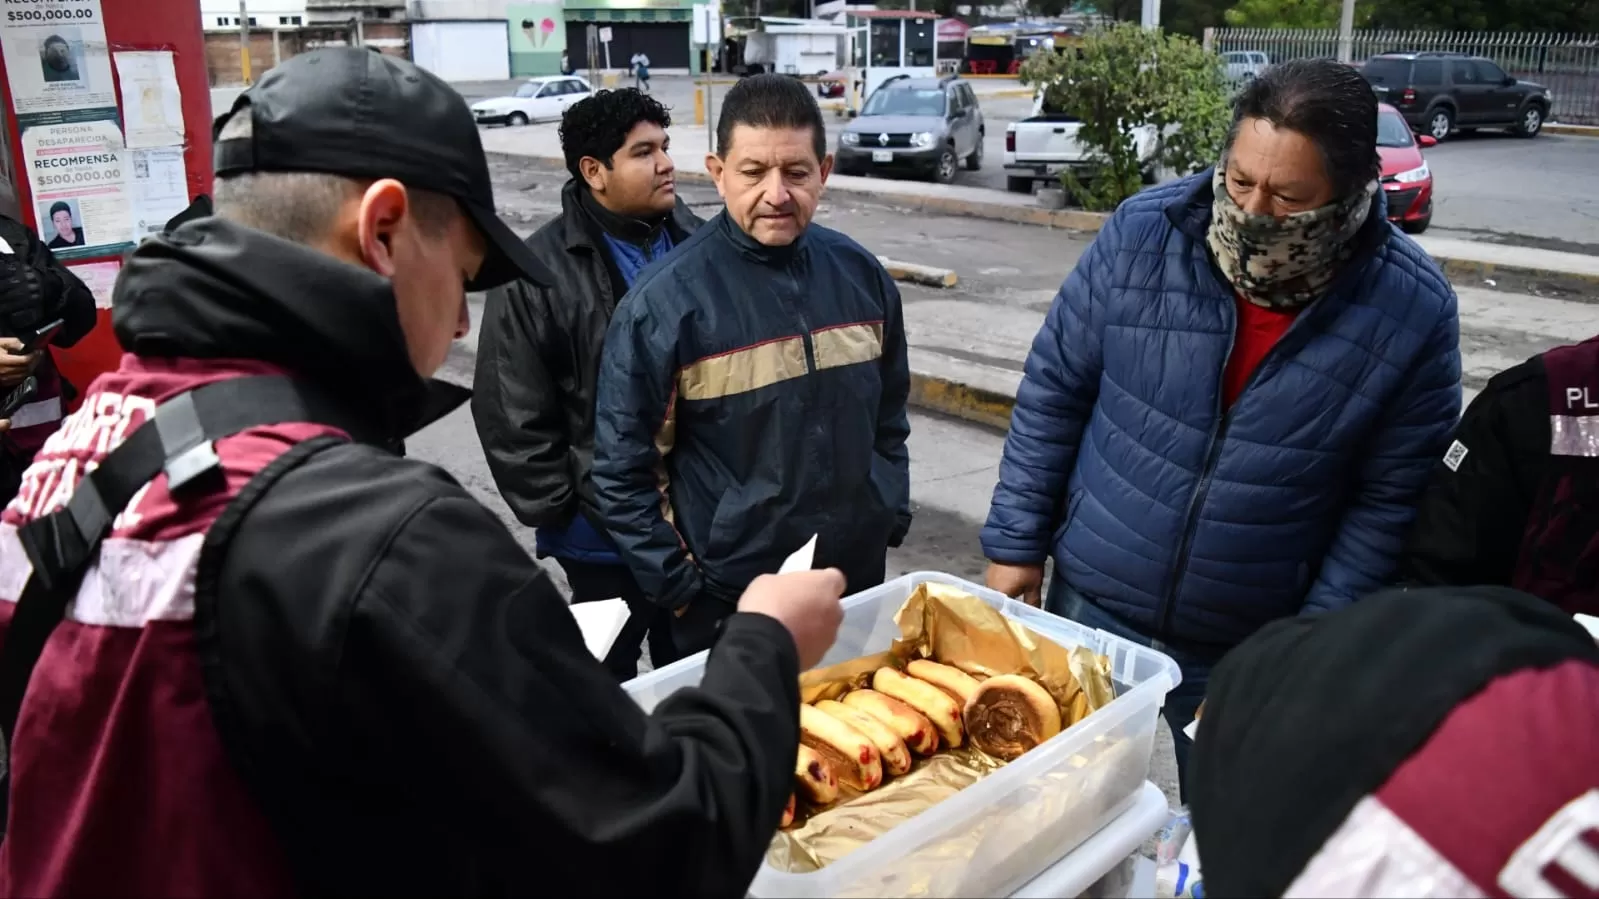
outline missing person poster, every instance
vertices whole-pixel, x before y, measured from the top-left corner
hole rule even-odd
[[[66,266],[72,272],[89,288],[95,299],[96,307],[100,309],[111,309],[115,284],[122,265],[121,260],[105,260],[101,261],[73,264]]]
[[[0,44],[4,50],[5,68],[19,125],[26,126],[117,117],[110,51],[104,29],[100,0],[0,0]]]
[[[186,137],[181,105],[181,96],[175,69],[174,54],[169,51],[130,51],[113,54],[122,96],[122,108],[126,145],[131,150],[184,145]]]
[[[162,233],[170,220],[188,208],[190,202],[183,146],[130,150],[132,177],[128,180],[132,207],[135,241]]]
[[[35,220],[41,239],[58,257],[71,258],[119,253],[131,244],[133,225],[128,178],[129,153],[123,146],[122,134],[114,122],[94,121],[30,127],[23,134],[24,157],[35,208]]]

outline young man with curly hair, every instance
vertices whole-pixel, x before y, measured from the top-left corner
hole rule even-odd
[[[646,632],[654,665],[660,665],[679,656],[658,607],[646,601],[600,522],[589,477],[594,441],[594,408],[601,351],[613,310],[644,268],[665,255],[702,224],[674,193],[674,165],[668,154],[670,115],[658,101],[634,89],[599,92],[570,106],[559,130],[570,179],[562,191],[562,213],[527,239],[530,250],[556,274],[552,288],[519,281],[488,294],[478,349],[472,410],[490,470],[504,498],[522,523],[535,528],[538,555],[553,557],[566,573],[574,603],[622,597],[634,611],[605,663],[620,680],[634,677]]]

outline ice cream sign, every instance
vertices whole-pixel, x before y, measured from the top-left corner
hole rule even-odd
[[[558,4],[513,5],[509,10],[511,21],[520,26],[522,41],[518,41],[523,52],[547,53],[558,54],[566,49],[563,7]]]
[[[528,30],[530,39],[535,46],[542,49],[548,42],[556,29],[556,24],[553,18],[546,17],[538,21],[536,30],[530,20],[523,23],[524,28]]]

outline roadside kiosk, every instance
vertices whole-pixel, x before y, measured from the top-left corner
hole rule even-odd
[[[1062,29],[1048,23],[1014,22],[979,26],[971,29],[965,36],[965,50],[960,73],[972,77],[1015,77],[1026,58],[1042,49],[1048,49]]]
[[[92,289],[100,311],[95,329],[71,350],[51,349],[63,376],[81,393],[97,375],[117,368],[121,352],[109,323],[112,290],[124,256],[143,238],[158,232],[199,195],[210,193],[212,177],[209,82],[199,5],[193,0],[37,0],[24,4],[9,4],[0,25],[0,121],[4,125],[0,151],[0,213],[16,218],[59,246],[52,252]],[[58,222],[64,207],[71,217],[70,229]]]
[[[851,10],[845,14],[853,36],[852,64],[856,72],[849,101],[850,111],[859,110],[861,102],[885,82],[896,77],[932,78],[937,76],[937,15],[910,10]]]

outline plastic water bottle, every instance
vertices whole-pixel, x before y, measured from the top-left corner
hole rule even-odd
[[[1201,899],[1205,896],[1199,871],[1182,862],[1172,862],[1158,867],[1156,874],[1155,896],[1159,899]]]

